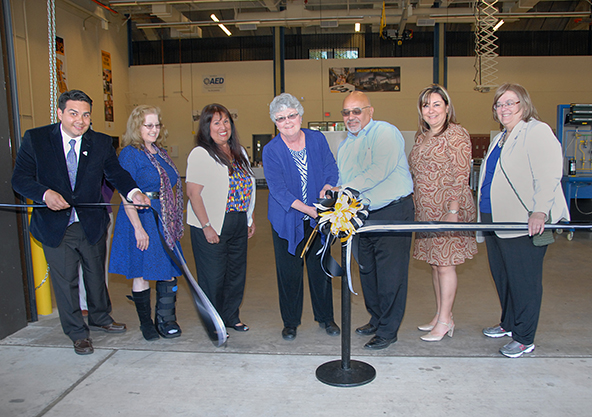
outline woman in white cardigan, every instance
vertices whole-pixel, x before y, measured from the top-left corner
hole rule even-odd
[[[535,334],[538,323],[542,297],[542,268],[547,246],[537,246],[535,235],[542,234],[548,221],[555,223],[563,219],[569,219],[569,212],[562,190],[563,158],[560,144],[549,126],[541,121],[526,89],[516,84],[503,84],[496,92],[492,108],[494,120],[500,123],[504,129],[491,143],[481,170],[479,193],[479,217],[482,222],[515,222],[528,223],[528,231],[510,232],[484,232],[491,272],[495,282],[502,309],[500,325],[482,329],[485,336],[496,338],[508,336],[513,340],[499,350],[505,356],[514,358],[533,351]]]
[[[238,331],[246,331],[250,328],[239,319],[239,308],[242,302],[246,278],[247,241],[255,232],[253,213],[255,202],[255,183],[246,152],[240,144],[231,115],[223,105],[211,104],[202,109],[197,137],[197,144],[188,157],[186,180],[189,200],[187,212],[187,222],[190,226],[191,238],[197,273],[198,283],[220,315],[227,327],[231,327]]]

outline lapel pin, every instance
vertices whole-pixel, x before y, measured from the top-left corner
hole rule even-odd
[[[88,151],[84,151],[82,152],[84,156],[87,156],[88,155]]]

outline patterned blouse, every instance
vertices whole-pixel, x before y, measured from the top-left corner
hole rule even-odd
[[[308,204],[308,195],[307,190],[308,176],[307,151],[306,153],[306,147],[299,151],[296,151],[289,149],[297,168],[300,175],[301,183],[302,201],[306,204]],[[303,220],[308,220],[309,216],[304,214]]]
[[[241,212],[247,212],[249,207],[252,191],[252,179],[248,172],[238,165],[236,161],[233,161],[233,173],[229,177],[229,189],[226,210],[226,212],[230,212],[234,211]]]

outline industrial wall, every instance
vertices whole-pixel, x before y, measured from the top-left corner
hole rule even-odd
[[[64,40],[66,82],[68,89],[79,89],[85,91],[93,100],[93,128],[113,136],[119,136],[125,128],[127,117],[126,110],[128,83],[127,29],[124,16],[107,14],[98,6],[94,6],[89,2],[90,9],[84,9],[67,1],[57,0],[56,5],[55,24],[57,36]],[[13,39],[15,46],[21,127],[22,133],[29,128],[50,123],[50,85],[48,27],[46,2],[38,0],[11,0],[11,8],[13,24]],[[105,123],[103,99],[103,77],[101,51],[109,52],[111,57],[114,110],[114,123]]]
[[[243,145],[250,150],[252,134],[273,134],[274,127],[269,117],[268,107],[273,97],[272,61],[256,61],[150,66],[134,66],[129,69],[130,80],[129,89],[130,105],[145,103],[154,104],[162,107],[164,120],[170,132],[168,145],[176,147],[176,162],[181,172],[185,170],[186,158],[193,146],[197,123],[192,121],[192,113],[213,102],[221,103],[238,114],[237,126]],[[290,60],[285,63],[285,90],[301,99],[305,110],[304,125],[311,121],[339,121],[343,94],[329,92],[328,70],[332,67],[345,67],[401,66],[401,91],[368,93],[376,112],[375,119],[389,121],[404,131],[415,131],[417,127],[417,95],[421,89],[432,82],[432,58],[377,58],[352,60]],[[592,102],[592,79],[589,75],[592,64],[592,56],[582,57],[505,57],[498,60],[498,79],[500,83],[507,81],[520,83],[528,89],[542,119],[555,128],[557,103]],[[488,134],[499,127],[492,119],[491,108],[494,92],[480,93],[473,90],[474,58],[457,57],[448,59],[448,88],[457,112],[458,120],[473,134]],[[208,92],[202,80],[209,75],[224,76],[224,92]],[[331,113],[325,118],[325,112]]]
[[[100,8],[88,13],[73,7],[70,2],[57,1],[56,32],[65,42],[68,87],[85,90],[95,101],[93,112],[93,128],[114,136],[122,136],[130,109],[136,104],[153,104],[162,108],[164,121],[170,133],[168,145],[181,172],[185,171],[187,155],[194,145],[194,133],[197,127],[192,115],[206,104],[217,102],[236,112],[238,118],[236,122],[242,143],[250,151],[252,134],[273,134],[274,128],[268,113],[268,106],[273,97],[272,61],[264,61],[128,66],[127,35],[123,17],[109,15],[110,24],[105,29],[100,18],[104,15]],[[339,121],[343,94],[329,92],[328,70],[333,67],[401,66],[401,92],[369,93],[375,109],[375,118],[393,123],[403,131],[415,131],[417,126],[416,100],[418,92],[432,81],[433,60],[429,58],[375,58],[352,60],[290,60],[285,62],[285,86],[287,91],[301,99],[305,110],[304,125],[311,121]],[[521,83],[529,90],[542,118],[555,129],[556,104],[575,102],[592,102],[591,56],[564,57],[502,57],[498,59],[498,82],[510,81]],[[14,39],[16,44],[22,129],[49,123],[49,80],[46,11],[36,0],[13,0]],[[492,93],[478,93],[473,90],[474,59],[469,57],[450,57],[448,61],[448,86],[460,122],[473,134],[487,134],[498,127],[491,118]],[[111,53],[114,108],[114,123],[105,122],[102,100],[103,95],[101,50]],[[208,76],[224,76],[223,91],[211,92],[202,82]]]

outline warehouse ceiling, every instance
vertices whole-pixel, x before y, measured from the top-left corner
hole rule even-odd
[[[359,22],[361,32],[379,32],[383,4],[382,0],[222,0],[215,1],[200,0],[76,0],[77,3],[87,2],[95,5],[100,4],[114,13],[128,16],[132,23],[132,41],[201,37],[205,38],[233,36],[269,36],[273,27],[285,27],[288,34],[352,33]],[[493,5],[497,10],[493,17],[504,22],[499,31],[553,31],[590,30],[592,4],[591,0],[574,1],[502,0]],[[447,31],[470,31],[475,27],[475,2],[448,0],[392,0],[385,3],[386,28],[402,32],[406,29],[417,31],[432,31],[435,23],[447,23]],[[231,35],[226,34],[218,24],[223,24]],[[212,21],[213,14],[220,22]]]

